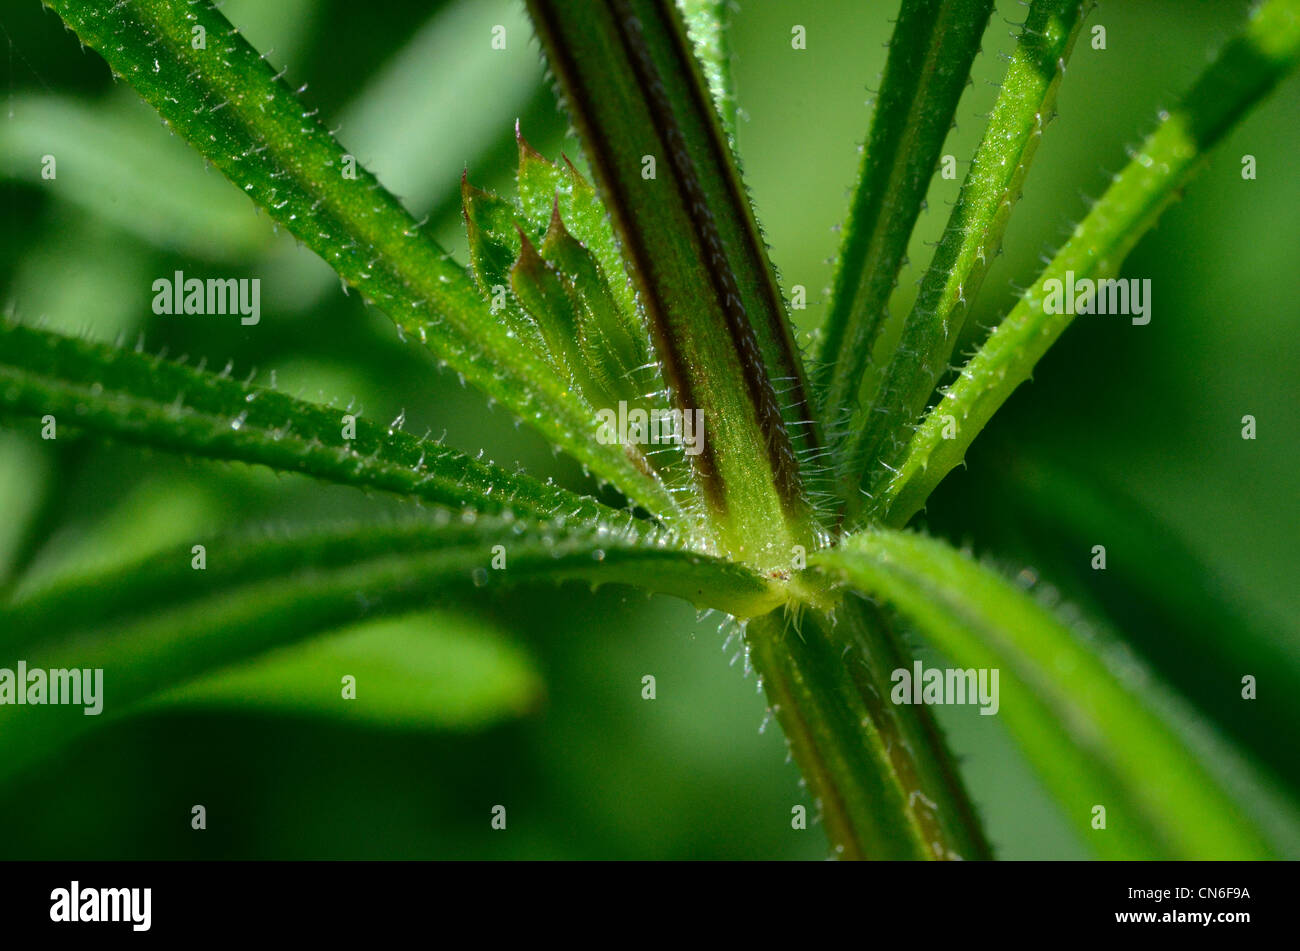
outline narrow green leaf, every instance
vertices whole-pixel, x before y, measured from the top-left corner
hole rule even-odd
[[[441,520],[340,527],[278,537],[225,536],[207,540],[200,571],[192,547],[169,551],[123,569],[90,577],[65,578],[0,609],[0,656],[33,669],[103,669],[103,716],[87,716],[76,706],[22,705],[6,707],[6,729],[0,733],[0,775],[8,776],[99,723],[131,712],[136,704],[169,687],[362,618],[427,608],[477,589],[498,595],[516,585],[542,581],[582,580],[592,584],[627,583],[744,617],[769,611],[784,599],[760,577],[735,565],[675,548],[660,535],[600,529],[582,530],[491,519],[453,521],[445,514]]]
[[[524,222],[517,208],[505,199],[471,185],[466,172],[462,179],[462,211],[466,226],[471,272],[482,294],[490,299],[497,295],[497,289],[508,285],[510,268],[520,251],[519,231]]]
[[[789,564],[791,544],[808,541],[812,529],[796,454],[816,446],[800,363],[778,289],[724,136],[676,9],[669,0],[616,0],[608,4],[577,5],[549,0],[530,0],[529,9],[612,218],[650,326],[666,382],[678,409],[703,412],[705,431],[704,451],[693,457],[695,476],[719,527],[721,549],[763,567]],[[784,407],[776,395],[775,380],[786,394]]]
[[[1049,315],[1045,309],[1051,280],[1065,286],[1072,272],[1074,280],[1114,278],[1129,251],[1154,223],[1201,164],[1209,150],[1300,60],[1300,1],[1270,0],[1255,9],[1242,34],[1231,40],[1182,101],[1152,133],[1010,314],[1001,322],[924,419],[896,473],[878,494],[875,504],[893,526],[906,524],[945,475],[962,460],[971,442],[1071,322],[1073,307],[1061,307]]]
[[[20,93],[7,100],[8,120],[0,125],[0,173],[40,187],[31,158],[48,152],[82,173],[62,176],[56,194],[157,246],[220,260],[243,258],[251,251],[266,252],[252,269],[274,268],[311,300],[338,286],[305,254],[287,259],[264,219],[250,212],[238,189],[210,173],[189,145],[159,128],[156,114],[127,89],[89,107],[67,97]],[[510,36],[525,35],[530,28],[524,10],[510,0],[458,0],[443,4],[374,74],[368,75],[331,123],[342,139],[416,214],[433,206],[427,229],[440,234],[451,207],[443,201],[470,155],[470,167],[477,167],[499,147],[502,118],[541,106],[550,109],[536,58],[522,44],[507,55],[485,43],[464,43],[467,33],[500,24]],[[300,35],[310,33],[311,17],[299,17],[299,0],[281,0],[263,12],[263,0],[221,7],[234,23],[273,21],[276,61],[295,64]],[[473,99],[494,104],[494,109],[477,108]],[[464,97],[463,89],[475,89],[476,97]]]
[[[729,34],[732,0],[676,0],[686,27],[724,129],[734,148],[737,106],[731,71]]]
[[[466,174],[462,179],[462,213],[466,228],[471,272],[492,313],[507,326],[516,338],[528,346],[539,361],[546,365],[562,380],[571,382],[571,373],[558,352],[551,349],[536,319],[513,292],[512,268],[521,251],[520,234],[525,222],[514,205],[505,199],[471,185]]]
[[[555,267],[543,259],[527,235],[519,232],[520,252],[509,273],[510,286],[526,311],[535,318],[548,352],[570,380],[575,375],[570,356],[580,332],[576,301],[569,293]]]
[[[679,506],[702,531],[688,533],[704,537],[705,515],[695,502],[687,454],[690,432],[653,432],[654,449],[607,426],[609,413],[621,418],[636,412],[659,420],[670,419],[671,406],[651,355],[652,349],[632,288],[624,275],[617,294],[610,286],[595,251],[622,274],[622,263],[610,228],[594,191],[569,164],[558,168],[533,151],[517,130],[520,205],[462,183],[464,212],[474,274],[492,309],[570,385],[601,424],[596,438],[622,443],[624,452],[642,471],[651,472],[679,500]],[[568,209],[586,241],[571,235],[562,218],[562,206]]]
[[[22,576],[57,522],[65,506],[64,494],[70,472],[84,451],[84,441],[70,435],[64,440],[42,446],[33,434],[28,437],[0,426],[0,510],[6,514],[0,521],[0,592],[7,590]]]
[[[284,536],[242,533],[219,536],[204,543],[203,569],[194,569],[195,555],[188,547],[154,554],[137,563],[84,573],[66,574],[0,608],[6,623],[0,649],[29,646],[70,631],[99,629],[111,622],[152,614],[276,579],[288,580],[296,574],[320,578],[323,600],[336,595],[322,579],[333,571],[367,577],[370,563],[444,559],[460,573],[449,581],[474,581],[476,586],[513,584],[541,575],[558,579],[583,578],[596,582],[637,582],[644,588],[745,617],[777,605],[782,599],[751,571],[714,558],[682,550],[662,531],[642,523],[625,528],[578,526],[462,514],[456,519],[444,510],[431,520],[406,520],[392,524],[334,526]],[[506,568],[482,574],[493,560],[495,545],[503,546]],[[376,571],[374,576],[398,583],[399,575]],[[406,580],[418,583],[418,572]]]
[[[1022,547],[1037,569],[1063,586],[1072,578],[1075,592],[1087,592],[1099,617],[1102,611],[1166,681],[1295,790],[1300,791],[1300,762],[1291,733],[1275,729],[1278,723],[1300,722],[1300,641],[1285,634],[1271,618],[1251,611],[1250,600],[1180,533],[1127,489],[1047,454],[1003,446],[996,477],[980,478],[974,491],[997,516],[981,519],[977,535],[1001,550],[1015,544],[1014,533],[1023,533]],[[1247,703],[1241,696],[1243,674],[1258,677],[1265,671],[1270,686]],[[1106,539],[1106,571],[1092,569],[1090,551],[1098,539]]]
[[[383,309],[405,335],[410,333],[477,386],[642,505],[671,522],[677,510],[672,494],[617,447],[593,440],[594,420],[569,387],[492,315],[470,279],[359,162],[342,150],[313,111],[302,106],[271,68],[208,0],[133,0],[110,7],[87,0],[45,0],[50,6],[186,139],[280,223],[321,256],[345,281]]]
[[[519,153],[518,187],[522,205],[532,236],[542,243],[541,256],[558,269],[560,278],[583,314],[579,339],[581,358],[575,353],[573,362],[586,363],[589,374],[606,381],[590,401],[598,408],[616,407],[620,399],[637,404],[647,404],[649,391],[662,389],[664,383],[655,370],[649,334],[608,218],[595,190],[567,160],[561,165],[552,163],[535,151],[516,130]]]
[[[647,387],[653,382],[647,364],[649,357],[648,341],[635,313],[627,314],[618,306],[601,267],[586,247],[569,233],[556,204],[541,247],[541,257],[554,268],[565,292],[573,300],[576,311],[576,352],[572,358],[591,378],[587,385],[597,391],[596,406],[616,406],[620,400],[638,404],[646,402]]]
[[[384,729],[474,730],[535,710],[544,695],[544,683],[528,655],[491,624],[460,614],[440,611],[366,622],[318,638],[270,651],[251,661],[209,674],[150,698],[138,708],[144,713],[182,709],[225,710],[332,719]],[[352,676],[353,695],[345,700],[343,676]]]
[[[941,374],[947,371],[957,337],[996,254],[1046,124],[1052,119],[1059,84],[1089,3],[1085,0],[1035,0],[1030,9],[984,134],[912,310],[906,320],[871,407],[851,441],[852,483],[845,500],[850,525],[859,509],[888,481],[906,447],[912,424],[919,418]]]
[[[893,607],[960,668],[998,670],[998,712],[1084,838],[1107,858],[1260,858],[1269,850],[1251,821],[1139,693],[1140,673],[1130,659],[1125,667],[1105,657],[1054,614],[1016,586],[939,541],[910,533],[874,531],[848,538],[839,548],[819,553],[809,563],[845,579],[854,588]],[[1105,807],[1106,829],[1093,829],[1094,806]]]
[[[138,481],[116,498],[105,498],[90,520],[80,520],[74,504],[77,494],[61,496],[61,517],[50,522],[47,533],[39,539],[34,559],[0,603],[12,597],[20,598],[62,576],[90,576],[139,560],[166,549],[190,544],[194,535],[214,535],[228,518],[230,491],[239,492],[240,473],[224,473],[224,478],[201,477],[177,480],[172,466],[162,465],[155,472],[141,473]],[[90,469],[83,461],[76,476],[94,481],[94,461],[105,458],[103,454],[92,455],[93,439],[83,433]]]
[[[30,417],[37,428],[47,416],[53,417],[56,436],[67,438],[79,430],[200,457],[260,464],[281,471],[303,473],[331,482],[381,489],[443,505],[494,513],[516,511],[542,517],[626,522],[629,517],[591,499],[472,459],[455,450],[364,419],[348,418],[346,411],[305,402],[270,389],[144,354],[77,340],[15,324],[0,321],[0,413]]]
[[[835,416],[855,412],[862,384],[914,227],[947,136],[993,6],[993,0],[904,0],[893,34],[860,171],[836,265],[830,309],[823,329],[816,377],[823,414],[831,424],[849,422]]]

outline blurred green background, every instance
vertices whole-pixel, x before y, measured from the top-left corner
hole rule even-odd
[[[132,720],[107,727],[0,792],[0,858],[823,858],[822,832],[791,829],[791,806],[809,802],[775,726],[760,732],[765,702],[721,648],[718,617],[698,619],[688,606],[611,589],[558,588],[468,602],[469,622],[448,611],[359,628],[179,690]],[[935,497],[923,523],[1017,571],[1031,567],[1192,694],[1210,662],[1195,644],[1256,638],[1300,668],[1296,467],[1300,433],[1291,374],[1300,360],[1295,252],[1300,245],[1300,177],[1295,174],[1300,85],[1294,77],[1240,125],[1128,262],[1124,275],[1153,280],[1154,318],[1145,328],[1107,317],[1078,320]],[[407,414],[408,428],[581,489],[581,472],[398,337],[385,317],[340,292],[338,281],[178,139],[36,0],[13,0],[0,15],[6,75],[0,137],[0,305],[22,321],[197,358],[310,399],[357,405],[373,420]],[[509,191],[515,118],[543,154],[579,153],[550,91],[520,5],[495,1],[226,0],[222,11],[320,108],[344,143],[463,259],[458,178]],[[892,0],[740,1],[732,31],[741,159],[784,286],[806,286],[810,306],[795,315],[803,332],[822,320],[833,255],[896,5]],[[74,439],[43,443],[26,423],[0,425],[0,577],[25,572],[20,583],[201,538],[222,527],[384,517],[405,508],[393,500],[249,468],[196,463]],[[975,323],[997,320],[1119,165],[1245,16],[1245,2],[1135,0],[1102,6],[1087,22],[1107,27],[1105,51],[1080,42],[1001,257],[984,288]],[[940,708],[996,848],[1004,858],[1088,856],[993,716]],[[262,279],[262,323],[154,318],[150,283],[174,272]],[[1300,857],[1294,810],[1267,776],[1219,730],[1177,708],[1185,730]],[[977,142],[1024,7],[1001,0],[948,147],[963,169]],[[936,179],[897,296],[896,317],[905,312],[960,182]],[[335,702],[340,661],[361,670],[355,707]],[[1091,545],[1108,544],[1113,571],[1089,571]],[[1240,157],[1256,155],[1259,180],[1242,181]],[[190,829],[191,805],[207,807],[207,831]],[[505,833],[488,825],[494,804],[509,809]],[[40,180],[43,154],[58,158],[57,180]],[[1258,418],[1258,439],[1240,439],[1242,415]],[[807,27],[807,50],[791,49],[791,25]],[[657,677],[657,700],[641,699],[643,675]],[[492,50],[489,31],[506,25],[507,49]]]

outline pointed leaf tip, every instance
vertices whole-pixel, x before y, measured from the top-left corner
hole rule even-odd
[[[585,188],[591,188],[589,183],[566,153],[561,152],[561,156],[571,175],[576,185]]]
[[[467,176],[462,177],[462,212],[465,219],[472,273],[482,293],[490,294],[493,286],[506,283],[505,278],[517,252],[518,243],[514,232],[519,229],[518,212],[512,203],[490,192],[478,188],[468,182]]]
[[[543,252],[565,238],[574,239],[563,222],[559,206],[559,195],[557,190],[553,199],[550,219],[543,240]]]
[[[555,165],[539,152],[531,146],[522,134],[519,120],[517,119],[515,125],[515,135],[519,153],[519,162],[521,169],[528,162],[540,162],[550,166]]]
[[[545,266],[545,262],[526,232],[516,221],[514,226],[520,241],[520,250],[514,267],[523,266],[530,269]]]

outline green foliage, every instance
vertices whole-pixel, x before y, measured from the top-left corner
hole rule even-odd
[[[441,518],[386,525],[339,526],[276,536],[233,536],[213,539],[201,548],[172,549],[141,562],[86,576],[65,576],[6,605],[0,613],[1,648],[28,658],[31,667],[101,668],[111,672],[114,707],[103,719],[131,712],[133,706],[173,685],[366,617],[437,606],[449,593],[496,590],[535,581],[587,580],[594,585],[619,581],[673,594],[704,606],[744,614],[770,610],[774,597],[751,571],[678,550],[653,535],[603,529],[576,529],[489,519],[452,519],[445,511]],[[12,775],[98,724],[100,717],[85,717],[79,708],[26,706],[7,714],[13,727],[0,736],[3,770]]]
[[[302,106],[272,68],[210,3],[144,0],[113,10],[82,0],[53,0],[48,4],[173,126],[277,221],[320,255],[349,284],[384,310],[402,332],[417,338],[441,359],[635,499],[658,510],[673,510],[668,494],[619,451],[589,438],[593,421],[572,393],[495,319],[473,288],[472,280],[355,158],[342,150],[313,111]],[[207,43],[201,50],[193,45],[194,29],[203,29]]]
[[[493,626],[460,613],[442,611],[367,622],[334,633],[266,653],[248,661],[160,692],[140,706],[141,714],[177,710],[251,710],[278,715],[336,719],[377,729],[474,730],[535,709],[544,697],[544,683],[527,654]],[[339,703],[345,689],[360,685],[353,702]],[[346,671],[353,684],[345,684],[335,672]]]
[[[943,477],[961,461],[967,447],[1016,387],[1029,378],[1035,365],[1073,319],[1073,308],[1046,313],[1047,280],[1065,281],[1068,271],[1078,280],[1113,277],[1140,237],[1151,227],[1232,124],[1294,67],[1300,55],[1300,3],[1274,0],[1257,8],[1243,33],[1229,43],[1178,106],[1167,114],[1088,214],[1031,288],[965,365],[912,438],[899,468],[882,488],[875,506],[894,526],[905,524]],[[946,416],[956,421],[956,438],[945,438]]]
[[[228,371],[217,375],[133,351],[83,342],[14,324],[0,324],[0,406],[10,414],[69,421],[78,429],[195,456],[262,464],[281,471],[302,472],[327,481],[382,489],[444,505],[494,513],[514,510],[585,523],[602,517],[625,521],[621,514],[594,501],[469,458],[455,450],[403,433],[398,425],[381,426],[343,411],[303,402],[270,389],[232,379]]]
[[[515,132],[515,187],[460,185],[469,267],[463,267],[367,172],[209,0],[45,1],[196,150],[398,327],[597,479],[621,493],[624,510],[366,419],[180,362],[7,322],[0,324],[0,412],[30,432],[55,417],[61,442],[42,459],[57,487],[89,440],[101,437],[193,458],[252,464],[434,506],[417,516],[207,536],[139,558],[33,576],[56,490],[14,512],[30,526],[2,540],[13,575],[0,603],[0,649],[40,666],[106,669],[114,702],[102,720],[182,709],[244,708],[428,729],[465,729],[530,711],[543,692],[530,659],[470,609],[561,582],[629,585],[728,614],[818,807],[835,855],[847,858],[986,858],[993,852],[954,758],[929,709],[891,701],[892,672],[912,666],[898,623],[959,665],[1001,671],[1001,716],[1054,798],[1097,854],[1110,857],[1257,857],[1282,851],[1154,698],[1165,688],[1134,661],[1116,662],[1085,629],[939,540],[900,531],[1071,320],[1044,310],[1044,280],[1112,275],[1209,152],[1300,58],[1300,2],[1268,0],[1143,145],[1042,274],[927,411],[1009,222],[1089,5],[1083,0],[1033,0],[957,201],[892,352],[882,353],[891,296],[993,9],[992,0],[902,0],[854,193],[813,378],[814,398],[773,265],[738,168],[725,1],[693,0],[528,1],[528,10],[590,170],[590,183],[566,156],[552,162]],[[158,188],[141,188],[127,173],[133,138],[66,100],[35,98],[0,140],[0,167],[13,176],[49,121],[62,129],[56,146],[135,197],[150,215],[198,220],[145,225],[81,181],[70,198],[157,246],[236,257],[266,243],[210,185],[170,199],[160,192],[192,175],[172,153]],[[4,715],[0,773],[14,778],[100,724],[77,709],[32,706]],[[702,452],[605,438],[600,418],[621,405],[638,412],[703,412]],[[1222,650],[1201,630],[1197,656],[1295,673],[1294,659],[1262,642]],[[1147,643],[1175,686],[1243,740],[1243,722]],[[359,671],[365,697],[340,705],[333,670]],[[1177,584],[1153,569],[1140,577],[1157,601],[1175,602]],[[1258,741],[1252,747],[1285,776],[1283,748]],[[1085,524],[1115,523],[1105,506],[1090,506]],[[485,84],[488,68],[466,53],[463,65]],[[362,119],[389,99],[362,95]],[[1109,810],[1106,832],[1093,826],[1096,804]],[[508,75],[493,89],[523,99]],[[1058,513],[1074,533],[1082,515]]]
[[[872,499],[896,469],[910,433],[908,423],[919,417],[951,357],[966,316],[1000,247],[1002,237],[1043,131],[1053,114],[1056,94],[1088,5],[1080,0],[1039,1],[1031,6],[986,129],[944,233],[868,412],[850,440],[849,459],[857,462],[848,475],[856,478],[868,462],[872,468],[861,475],[862,492],[854,491],[845,500],[851,514],[858,512],[862,501]]]
[[[1167,682],[1203,710],[1244,749],[1251,751],[1294,790],[1300,790],[1300,768],[1290,736],[1271,725],[1300,720],[1300,641],[1273,636],[1274,623],[1246,606],[1242,593],[1165,524],[1124,489],[1094,475],[1069,469],[1057,459],[1016,455],[994,485],[982,488],[992,507],[1004,512],[1018,506],[1025,515],[984,532],[998,551],[1011,546],[1012,525],[1033,535],[1063,539],[1073,551],[1088,552],[1098,539],[1107,539],[1107,566],[1103,584],[1086,560],[1053,558],[1037,564],[1040,575],[1062,585],[1072,580],[1092,596],[1086,604],[1089,617],[1109,618]],[[1244,704],[1239,688],[1241,672],[1266,671],[1273,688]]]
[[[518,205],[462,182],[463,209],[469,241],[469,253],[474,279],[489,305],[558,377],[569,382],[594,414],[602,410],[617,411],[620,404],[648,413],[670,410],[632,290],[623,272],[615,239],[593,188],[568,161],[556,166],[541,156],[519,135]],[[690,493],[689,476],[680,446],[670,444],[648,450],[633,444],[625,449],[638,465],[681,493]]]

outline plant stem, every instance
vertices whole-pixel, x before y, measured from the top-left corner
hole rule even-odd
[[[716,524],[720,548],[730,556],[766,568],[790,565],[792,544],[810,544],[812,524],[800,466],[817,444],[800,361],[776,282],[720,123],[675,7],[667,0],[611,0],[607,3],[577,4],[556,0],[529,0],[529,10],[619,237],[677,408],[704,414],[703,450],[693,458],[695,480]],[[778,379],[786,397],[776,396]]]
[[[890,704],[889,672],[906,662],[904,648],[879,614],[862,602],[848,601],[835,607],[835,616],[811,608],[798,617],[779,611],[750,621],[745,635],[750,661],[759,674],[771,706],[818,806],[835,856],[846,859],[984,859],[992,856],[951,758],[925,708]]]

